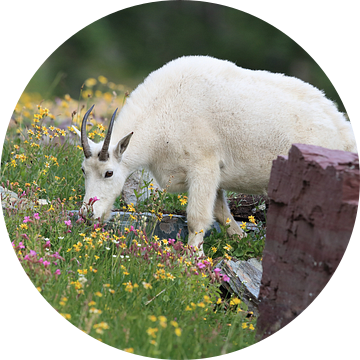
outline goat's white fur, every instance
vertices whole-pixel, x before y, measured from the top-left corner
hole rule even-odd
[[[204,231],[210,227],[214,217],[223,225],[228,217],[231,221],[228,234],[244,234],[231,216],[224,194],[224,190],[253,194],[266,194],[272,162],[280,154],[286,155],[293,143],[313,144],[333,149],[357,152],[355,140],[350,124],[331,101],[318,89],[298,79],[265,71],[254,71],[241,68],[230,62],[204,56],[189,56],[174,60],[152,73],[130,95],[115,122],[110,144],[108,161],[99,161],[97,155],[103,145],[90,142],[92,156],[84,161],[86,195],[83,202],[96,195],[100,200],[94,204],[94,216],[107,218],[114,200],[120,193],[127,177],[137,169],[146,168],[151,172],[160,186],[165,188],[171,177],[170,192],[188,192],[187,218],[189,230],[189,245],[202,247]],[[132,131],[133,135],[127,148],[120,146]],[[113,177],[104,178],[106,171],[113,171]]]

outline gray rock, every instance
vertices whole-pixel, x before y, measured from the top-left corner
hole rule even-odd
[[[262,275],[262,266],[261,262],[254,258],[246,261],[238,260],[232,257],[232,260],[221,260],[217,267],[221,268],[223,273],[224,273],[230,278],[229,282],[223,282],[223,286],[231,293],[235,293],[248,307],[250,311],[253,311],[254,315],[258,316],[258,311],[257,307]]]
[[[18,195],[14,192],[8,189],[1,186],[0,185],[1,200],[2,208],[5,209],[12,209],[16,208],[21,209],[29,208],[33,209],[35,204],[27,199],[23,198],[24,199],[19,199]],[[48,201],[44,199],[40,199],[36,201],[36,205],[48,205]]]
[[[154,189],[160,188],[149,172],[145,170],[137,170],[127,179],[124,185],[122,192],[122,196],[126,204],[132,204],[136,205],[138,200],[136,196],[134,190],[139,196],[139,200],[142,201],[150,196],[150,190],[146,187],[142,189],[144,185],[144,181],[148,183],[150,182],[154,184]]]

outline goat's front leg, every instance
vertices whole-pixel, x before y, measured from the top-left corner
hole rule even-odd
[[[197,167],[196,172],[192,172],[191,176],[189,176],[189,185],[187,213],[187,218],[189,233],[188,245],[199,248],[199,255],[204,255],[203,249],[204,233],[209,229],[213,222],[213,211],[217,192],[217,188],[219,180],[219,174],[216,170],[207,168],[202,170]]]

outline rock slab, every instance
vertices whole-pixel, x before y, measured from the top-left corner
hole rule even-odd
[[[268,190],[270,202],[267,218],[267,238],[263,256],[263,274],[261,283],[258,307],[260,314],[257,324],[258,338],[265,338],[282,328],[299,315],[318,295],[330,279],[337,267],[349,242],[355,221],[359,197],[359,162],[358,155],[354,153],[326,149],[321,147],[301,144],[294,144],[290,150],[288,157],[279,156],[273,163]]]
[[[262,266],[261,262],[254,258],[244,261],[233,258],[229,260],[222,259],[217,265],[230,279],[229,282],[223,282],[222,286],[230,293],[235,293],[241,300],[245,302],[249,310],[253,312],[256,317],[258,314],[258,299],[262,275]]]

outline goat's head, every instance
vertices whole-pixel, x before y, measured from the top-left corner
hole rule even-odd
[[[122,156],[128,145],[133,132],[122,138],[116,145],[110,145],[110,142],[117,108],[112,116],[104,142],[96,143],[87,138],[86,131],[86,123],[89,115],[93,109],[94,105],[85,113],[82,123],[81,132],[74,128],[80,137],[85,157],[81,167],[85,177],[85,194],[80,212],[84,216],[88,213],[89,203],[92,205],[93,215],[95,219],[100,217],[105,220],[109,218],[112,205],[122,189],[127,176],[127,172],[122,165]]]

